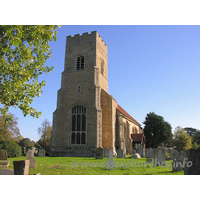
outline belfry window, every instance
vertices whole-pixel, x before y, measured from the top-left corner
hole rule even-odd
[[[104,75],[104,66],[105,64],[103,59],[101,59],[101,74]]]
[[[76,70],[84,70],[84,56],[81,55],[77,57],[76,64]]]
[[[71,144],[86,144],[86,108],[83,106],[77,105],[72,108],[72,124],[71,133],[72,131],[71,138]]]

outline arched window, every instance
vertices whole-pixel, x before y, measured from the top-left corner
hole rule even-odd
[[[71,138],[71,144],[86,144],[86,108],[83,106],[77,105],[72,108],[72,127],[71,129],[72,133]]]
[[[101,74],[104,75],[104,66],[105,64],[103,59],[101,59]]]
[[[75,144],[75,133],[73,132],[71,136],[71,144]]]
[[[76,70],[84,70],[84,56],[81,55],[77,57],[76,64]]]
[[[83,132],[81,136],[81,144],[85,144],[85,133]]]

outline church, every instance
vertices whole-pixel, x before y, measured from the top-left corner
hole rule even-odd
[[[115,153],[117,149],[122,149],[125,155],[132,154],[132,148],[136,148],[140,146],[144,147],[145,138],[140,124],[122,108],[112,96],[108,92],[108,76],[107,53],[107,46],[96,30],[90,33],[77,34],[73,36],[67,36],[66,42],[64,72],[62,72],[61,87],[57,93],[57,107],[53,115],[52,135],[51,154],[53,156],[94,157],[95,155],[96,148],[100,147],[105,148],[109,148],[111,152]]]

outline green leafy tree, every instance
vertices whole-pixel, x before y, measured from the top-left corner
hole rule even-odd
[[[28,138],[22,138],[24,139],[20,140],[20,146],[23,147],[30,147],[31,148],[32,147],[32,143],[30,139]]]
[[[34,97],[39,97],[42,92],[42,87],[46,85],[44,80],[40,82],[38,79],[41,74],[46,73],[46,74],[53,70],[53,67],[43,66],[52,53],[48,44],[52,40],[56,41],[56,37],[58,26],[54,25],[6,25],[0,25],[0,97],[1,103],[4,107],[0,109],[0,114],[2,114],[4,118],[9,119],[13,116],[8,115],[7,113],[10,106],[14,106],[19,108],[23,113],[25,117],[28,114],[32,116],[38,118],[41,114],[41,112],[38,112],[33,108],[29,105],[32,103]]]
[[[192,135],[192,140],[193,146],[196,141],[197,145],[200,145],[200,130],[198,129],[196,129],[191,127],[187,127],[183,129],[188,132],[186,133],[189,134],[191,137]]]
[[[40,126],[38,129],[38,133],[41,137],[39,141],[39,142],[44,149],[48,152],[50,151],[51,143],[51,135],[52,127],[50,122],[46,119],[42,122],[41,128]]]
[[[19,141],[18,138],[20,135],[21,137],[19,129],[17,126],[18,122],[17,121],[18,117],[17,119],[13,114],[8,113],[12,116],[12,120],[9,120],[7,124],[5,120],[1,115],[0,118],[0,140],[7,139],[7,140],[11,140],[17,142]]]
[[[198,142],[194,142],[192,146],[193,149],[196,149],[200,146],[196,143]]]
[[[161,143],[168,144],[172,137],[171,125],[167,122],[163,120],[165,119],[161,116],[157,115],[153,112],[149,112],[151,113],[148,113],[143,124],[145,125],[143,130],[146,138],[146,145],[147,149],[149,147],[155,148]]]
[[[189,134],[191,136],[193,136],[198,133],[200,133],[200,130],[190,127],[187,127],[183,129],[188,133],[186,134]]]
[[[0,149],[5,149],[7,151],[8,157],[16,157],[21,156],[22,152],[21,147],[15,142],[7,139],[5,140],[0,141]]]
[[[192,148],[192,137],[189,135],[187,133],[182,127],[179,126],[175,128],[174,135],[174,145],[176,148],[176,149],[180,151],[181,150],[186,150]]]

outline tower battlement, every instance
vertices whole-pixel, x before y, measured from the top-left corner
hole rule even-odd
[[[97,41],[100,45],[106,47],[107,50],[107,46],[101,37],[98,33],[97,31],[93,31],[89,34],[88,32],[81,34],[83,35],[79,34],[75,34],[74,36],[67,36],[66,46],[69,46],[78,44],[82,43],[91,42]]]

